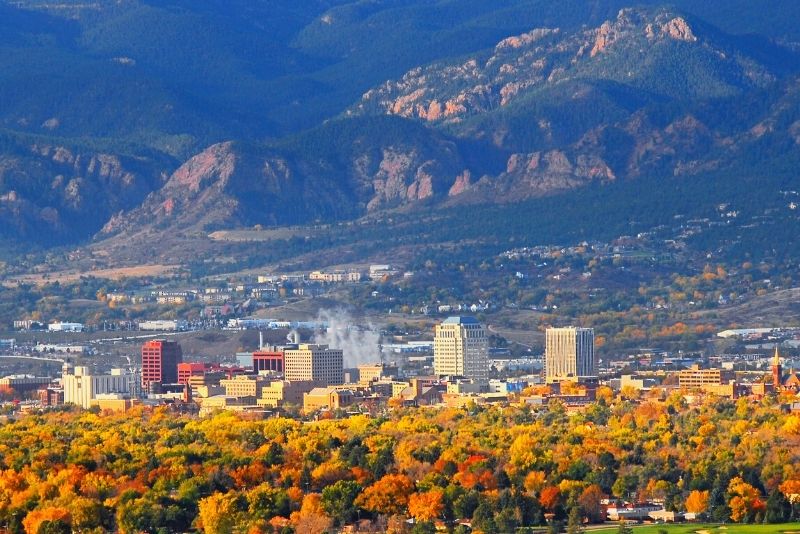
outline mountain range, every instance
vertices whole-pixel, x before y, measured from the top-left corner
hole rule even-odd
[[[742,0],[629,5],[613,0],[390,1],[314,0],[295,4],[271,1],[63,1],[24,0],[0,5],[0,241],[51,245],[122,242],[134,236],[184,233],[202,235],[224,229],[347,221],[387,213],[486,205],[509,206],[533,198],[570,195],[575,189],[613,184],[622,197],[638,179],[665,189],[692,180],[724,184],[726,190],[748,189],[763,176],[777,191],[795,188],[800,147],[800,5],[776,0],[768,10]]]

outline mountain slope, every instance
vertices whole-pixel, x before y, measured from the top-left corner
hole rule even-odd
[[[167,171],[175,162],[157,153],[133,156],[108,153],[94,147],[53,143],[49,140],[22,137],[0,132],[0,192],[0,239],[16,238],[50,245],[73,241],[76,237],[89,238],[113,213],[134,208],[153,190],[161,187]]]
[[[539,29],[503,39],[488,53],[454,63],[440,63],[410,71],[400,80],[369,90],[347,116],[306,133],[265,145],[233,143],[215,145],[190,160],[138,209],[115,218],[104,228],[103,235],[129,235],[148,229],[169,228],[199,232],[240,226],[298,224],[352,219],[381,210],[444,202],[451,204],[509,202],[567,191],[595,182],[602,183],[645,176],[665,178],[724,172],[748,165],[755,150],[767,165],[778,165],[784,151],[797,151],[794,134],[798,127],[792,114],[800,98],[792,71],[794,55],[772,44],[756,49],[701,22],[690,22],[680,14],[666,9],[626,9],[597,28],[566,32],[556,29]],[[746,114],[738,111],[743,101],[753,101]],[[768,156],[763,147],[784,147]],[[772,51],[772,59],[762,60],[766,51]],[[738,121],[726,121],[739,112]]]
[[[0,1],[0,123],[12,141],[0,145],[1,237],[75,243],[103,229],[100,240],[171,230],[205,235],[210,229],[349,220],[390,210],[412,211],[429,206],[511,202],[570,191],[583,186],[647,178],[663,184],[699,176],[722,181],[742,168],[753,174],[784,171],[798,149],[798,51],[800,6],[790,1],[772,0],[770,10],[743,0],[697,2],[678,0],[668,9],[651,0],[635,10],[622,0],[498,0],[492,3],[473,0],[315,0],[299,3],[245,0],[198,2],[186,0]],[[99,173],[101,159],[114,171]],[[65,150],[71,155],[62,161],[53,158]]]
[[[436,201],[458,193],[454,185],[468,170],[459,145],[447,137],[406,120],[386,117],[334,122],[277,144],[262,146],[228,142],[214,145],[195,156],[174,172],[162,188],[149,196],[140,208],[116,217],[105,226],[102,233],[128,235],[148,229],[166,228],[206,232],[220,228],[256,225],[279,225],[351,219],[373,211],[424,201]]]

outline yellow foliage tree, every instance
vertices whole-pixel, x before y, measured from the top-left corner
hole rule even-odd
[[[198,503],[199,515],[202,529],[205,534],[231,534],[235,523],[235,519],[237,512],[237,508],[236,504],[237,496],[232,493],[223,494],[218,492],[200,500]]]

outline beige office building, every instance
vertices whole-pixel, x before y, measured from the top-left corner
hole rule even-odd
[[[219,384],[225,389],[225,395],[232,397],[261,397],[263,388],[269,386],[269,380],[263,377],[248,375],[241,375],[226,379],[220,380]]]
[[[684,369],[678,372],[679,387],[690,389],[701,389],[705,386],[712,385],[719,385],[723,384],[725,379],[730,377],[723,374],[722,370],[718,368],[702,369],[700,366],[695,364],[688,369]]]
[[[313,381],[291,381],[273,381],[268,387],[263,387],[261,398],[257,399],[257,405],[272,408],[283,407],[287,405],[292,405],[301,406],[303,403],[303,396],[315,388],[322,386],[321,382]]]
[[[488,380],[489,376],[488,340],[485,328],[473,317],[450,317],[435,327],[434,352],[434,370],[437,375],[461,376],[477,380]]]
[[[301,344],[294,348],[285,348],[284,353],[284,379],[290,381],[320,381],[327,385],[338,385],[344,383],[343,362],[343,351],[339,349],[331,349],[327,345]]]
[[[596,376],[597,374],[594,350],[594,329],[588,328],[565,327],[567,328],[547,328],[546,333],[546,343],[544,371],[546,384],[564,381],[578,381],[579,377]]]

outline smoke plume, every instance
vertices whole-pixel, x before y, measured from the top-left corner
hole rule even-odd
[[[316,321],[320,324],[326,324],[328,328],[317,330],[314,335],[314,343],[329,345],[332,348],[343,349],[344,368],[353,368],[363,364],[375,363],[381,361],[380,342],[380,330],[370,323],[364,324],[358,324],[349,313],[341,309],[320,311]]]

